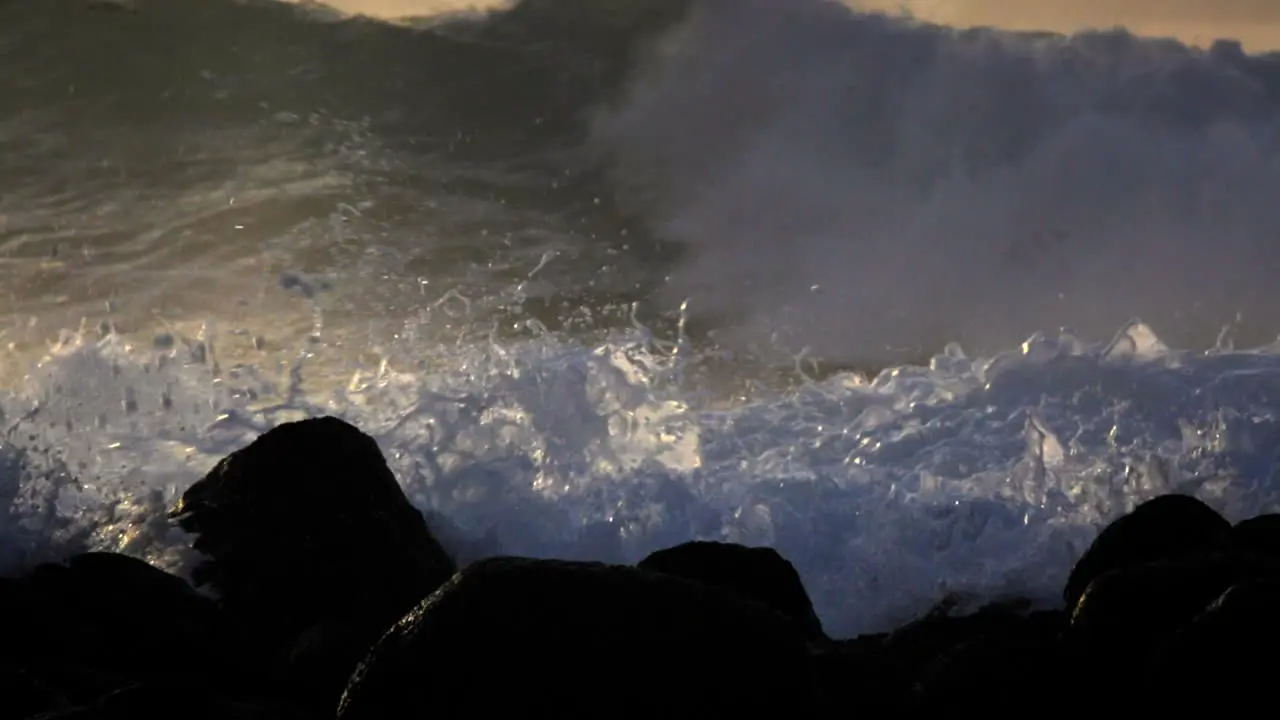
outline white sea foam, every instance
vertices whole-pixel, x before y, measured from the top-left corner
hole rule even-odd
[[[128,552],[184,574],[196,559],[163,511],[218,459],[281,421],[336,413],[376,436],[408,494],[463,561],[498,552],[627,561],[695,537],[775,546],[796,564],[831,634],[888,628],[953,590],[988,598],[1015,592],[1053,601],[1074,559],[1104,522],[1147,498],[1168,491],[1192,492],[1234,519],[1277,509],[1276,448],[1280,446],[1280,347],[1235,351],[1230,328],[1211,352],[1182,350],[1242,312],[1256,334],[1275,336],[1274,232],[1280,224],[1274,59],[1244,56],[1225,44],[1205,53],[1116,33],[1032,38],[986,31],[961,34],[810,0],[707,0],[599,117],[591,145],[636,220],[693,249],[648,311],[675,308],[690,293],[692,311],[736,315],[738,331],[721,342],[751,341],[861,360],[896,357],[885,345],[918,345],[937,354],[926,366],[895,366],[871,379],[848,373],[743,389],[705,388],[704,345],[637,326],[610,335],[550,332],[519,310],[569,284],[587,303],[564,311],[599,317],[621,266],[663,261],[605,244],[560,194],[521,176],[510,204],[483,167],[450,162],[452,146],[415,155],[417,123],[452,138],[451,112],[389,125],[410,137],[377,138],[371,107],[437,110],[409,102],[426,90],[410,82],[312,93],[348,65],[316,49],[426,40],[354,27],[340,44],[309,27],[290,46],[327,71],[311,85],[289,58],[255,64],[251,84],[217,42],[189,63],[226,65],[207,102],[237,101],[216,134],[201,111],[175,115],[153,138],[105,122],[30,138],[24,121],[6,120],[9,173],[31,178],[0,205],[6,299],[0,384],[0,571],[90,547]],[[46,333],[76,313],[92,319],[28,368]],[[184,138],[204,138],[186,176],[176,172],[169,148],[191,152]],[[71,121],[61,79],[43,111]],[[166,74],[139,85],[139,103],[172,82]],[[76,237],[75,253],[48,252],[63,235]],[[1063,323],[1082,332],[1030,335]],[[121,256],[100,253],[113,232]],[[494,318],[513,325],[485,339]],[[94,89],[114,108],[112,87]]]
[[[244,368],[215,371],[188,348],[129,352],[116,337],[87,344],[73,340],[47,360],[20,392],[4,398],[3,486],[10,497],[0,530],[9,566],[87,546],[130,552],[182,573],[193,560],[182,535],[161,520],[162,509],[219,457],[277,422],[329,412],[356,422],[378,438],[409,496],[418,506],[451,520],[437,527],[464,560],[495,552],[632,561],[655,549],[698,537],[774,546],[796,563],[829,630],[837,635],[884,628],[917,612],[949,590],[985,598],[1020,592],[1052,602],[1073,559],[1105,520],[1151,496],[1168,491],[1193,492],[1233,518],[1276,509],[1275,449],[1280,438],[1280,352],[1185,353],[1165,349],[1148,327],[1135,323],[1108,345],[1087,345],[1072,337],[1033,337],[1019,349],[975,360],[951,345],[927,367],[898,367],[870,380],[844,374],[726,406],[706,406],[680,379],[681,358],[655,346],[646,333],[625,334],[594,347],[547,335],[520,342],[437,350],[420,370],[374,367],[332,393],[304,396]],[[308,369],[302,360],[291,375],[297,381]]]

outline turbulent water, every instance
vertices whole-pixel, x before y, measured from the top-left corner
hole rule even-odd
[[[463,561],[499,552],[626,561],[693,537],[774,546],[795,562],[831,634],[884,629],[954,591],[980,599],[1021,592],[1052,601],[1076,556],[1105,520],[1162,491],[1192,492],[1232,517],[1280,509],[1275,468],[1280,438],[1279,247],[1280,57],[1249,55],[1226,41],[1205,50],[1113,32],[1062,36],[951,30],[817,0],[527,0],[509,10],[384,23],[268,1],[140,0],[127,7],[68,0],[4,0],[0,13],[0,570],[90,548],[122,550],[183,574],[194,560],[162,510],[221,456],[275,423],[324,413],[344,416],[378,437],[405,489]]]

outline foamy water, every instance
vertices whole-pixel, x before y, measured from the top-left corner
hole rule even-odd
[[[16,392],[0,401],[6,428],[5,485],[12,496],[4,526],[5,561],[12,563],[85,545],[138,554],[178,573],[190,566],[182,535],[160,519],[165,506],[223,455],[281,420],[338,414],[376,435],[413,502],[453,521],[440,529],[465,559],[496,552],[634,561],[653,550],[696,537],[774,546],[796,563],[830,632],[841,634],[886,628],[952,590],[987,598],[1017,592],[1053,601],[1072,561],[1104,520],[1164,491],[1192,492],[1234,518],[1277,509],[1276,448],[1280,433],[1280,352],[1179,353],[1165,349],[1147,327],[1135,324],[1109,345],[1086,346],[1072,337],[1031,339],[1019,350],[973,360],[953,346],[926,367],[893,368],[870,380],[848,374],[711,408],[681,382],[682,355],[639,329],[594,347],[555,337],[434,351],[419,368],[376,367],[326,395],[297,395],[286,378],[267,378],[250,368],[222,368],[218,374],[191,349],[129,352],[114,338],[62,347]],[[293,376],[306,375],[306,359],[298,360]]]
[[[58,65],[51,33],[81,15],[63,0],[46,16],[0,7],[0,46],[28,48],[1,117],[0,303],[0,568],[10,570],[91,547],[130,553],[182,574],[196,561],[163,511],[220,458],[279,422],[333,413],[376,435],[409,496],[463,561],[500,552],[629,562],[690,538],[774,546],[795,563],[830,634],[886,629],[954,591],[982,600],[1015,592],[1054,602],[1072,562],[1104,522],[1160,492],[1192,492],[1234,519],[1276,509],[1280,349],[1236,350],[1271,336],[1276,177],[1273,59],[1110,35],[1036,39],[990,32],[962,35],[822,3],[707,2],[656,47],[619,61],[608,18],[531,10],[520,25],[480,19],[435,32],[315,21],[263,5],[143,3],[137,13],[91,16],[121,35],[85,34],[84,43],[134,36],[132,56],[93,55],[134,69],[118,77],[80,61]],[[914,353],[932,360],[863,376],[810,361],[872,362]],[[253,27],[255,35],[200,45],[208,27]],[[1035,239],[1063,222],[1071,227],[1069,247]],[[1140,82],[1154,91],[1099,104]],[[133,77],[127,103],[110,83]]]

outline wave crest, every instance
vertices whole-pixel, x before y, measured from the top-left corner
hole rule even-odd
[[[953,339],[982,352],[1008,346],[1035,330],[1067,326],[1096,339],[1137,313],[1181,345],[1208,345],[1225,325],[1243,319],[1240,337],[1259,342],[1275,336],[1277,291],[1280,167],[1276,118],[1280,105],[1280,56],[1253,56],[1227,41],[1201,51],[1172,41],[1140,39],[1120,30],[1068,36],[944,28],[903,18],[861,13],[828,1],[723,0],[699,3],[684,24],[636,68],[624,100],[596,118],[591,146],[618,188],[620,203],[646,218],[659,235],[686,244],[692,258],[676,271],[667,289],[670,303],[693,295],[692,312],[736,320],[721,340],[742,347],[783,344],[840,360],[886,364],[928,354]]]

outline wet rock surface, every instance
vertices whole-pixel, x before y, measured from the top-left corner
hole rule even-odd
[[[255,655],[265,660],[273,676],[319,706],[332,707],[357,661],[386,629],[453,574],[455,565],[428,529],[423,515],[405,497],[374,439],[344,421],[328,417],[280,425],[220,462],[208,475],[188,489],[171,513],[181,527],[195,536],[193,547],[208,559],[194,570],[195,583],[208,586],[220,596],[220,606],[254,643]]]
[[[170,514],[204,558],[192,575],[197,588],[136,558],[89,552],[0,581],[0,611],[13,622],[0,646],[0,718],[376,719],[406,717],[474,717],[488,712],[565,717],[824,717],[831,716],[912,717],[967,710],[1013,714],[1053,698],[1055,712],[1090,712],[1104,697],[1107,707],[1169,711],[1239,698],[1265,703],[1280,627],[1273,610],[1280,598],[1280,517],[1266,514],[1233,525],[1197,498],[1169,494],[1146,502],[1104,528],[1073,569],[1057,608],[1012,597],[961,613],[962,597],[945,596],[928,614],[889,632],[846,638],[827,637],[795,568],[775,550],[715,542],[690,542],[653,553],[635,565],[492,556],[458,568],[402,492],[373,439],[340,419],[324,418],[280,425],[228,457],[188,490]],[[1060,684],[1085,667],[1102,689],[1063,693]]]

